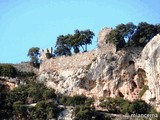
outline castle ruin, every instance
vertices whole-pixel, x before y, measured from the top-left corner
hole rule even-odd
[[[106,36],[111,30],[111,28],[104,28],[99,32],[98,39],[98,48],[94,50],[83,53],[80,53],[74,54],[70,56],[62,56],[56,57],[49,59],[46,58],[46,53],[52,53],[52,48],[43,50],[41,52],[41,56],[40,58],[42,62],[40,70],[41,71],[45,70],[46,71],[50,71],[54,70],[58,71],[63,70],[67,70],[67,68],[74,69],[74,70],[84,66],[87,66],[89,64],[99,55],[105,54],[106,52],[111,53],[115,53],[116,51],[116,49],[114,45],[110,44],[106,44]]]
[[[48,53],[52,54],[53,52],[53,48],[51,46],[50,48],[42,49],[40,53],[40,60],[42,60],[46,59],[46,54]]]

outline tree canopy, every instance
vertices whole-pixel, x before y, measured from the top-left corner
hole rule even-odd
[[[135,25],[131,22],[126,24],[121,24],[117,25],[115,29],[114,29],[109,33],[110,34],[106,36],[106,40],[107,44],[109,42],[115,44],[117,48],[122,48],[126,46],[131,46],[138,47],[136,46],[144,47],[156,34],[160,33],[160,24],[155,24],[157,25],[150,24],[146,22],[140,22],[137,26]]]
[[[65,36],[63,35],[61,35],[57,37],[56,46],[55,45],[56,49],[54,53],[58,56],[67,55],[71,55],[71,47],[69,42],[71,37],[71,35],[69,34]]]
[[[75,30],[73,35],[69,34],[65,35],[61,35],[57,37],[56,45],[55,48],[56,48],[54,53],[55,53],[56,56],[69,55],[73,54],[72,53],[71,50],[73,49],[74,54],[75,53],[79,53],[80,51],[80,47],[82,47],[83,51],[83,52],[87,51],[87,45],[92,44],[92,39],[94,35],[94,33],[88,29],[89,30],[82,30],[84,31],[76,30]],[[84,48],[85,45],[85,50]]]
[[[33,48],[30,48],[27,55],[29,56],[31,60],[30,61],[30,62],[33,66],[38,67],[39,65],[39,59],[38,55],[41,54],[39,52],[40,48],[36,47],[31,47]]]

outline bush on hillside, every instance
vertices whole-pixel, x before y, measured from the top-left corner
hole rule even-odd
[[[16,70],[12,65],[8,64],[0,64],[0,76],[9,77],[15,77],[16,75]]]
[[[145,101],[141,100],[136,100],[132,102],[129,107],[129,112],[132,113],[140,114],[144,114],[148,113],[148,109],[149,107],[147,103]]]
[[[55,115],[56,111],[57,113],[58,111],[57,105],[55,101],[56,97],[55,91],[51,89],[49,89],[42,84],[33,82],[26,85],[20,85],[12,90],[6,93],[5,96],[0,95],[1,107],[0,110],[0,118],[7,119],[10,117],[12,118],[13,116],[17,116],[21,117],[18,119],[27,119],[27,116],[30,115],[34,118],[31,119],[37,119],[37,116],[42,119],[42,118],[47,119]],[[36,107],[30,108],[27,106],[25,106],[33,103],[37,103]],[[44,101],[44,106],[39,103],[43,103]]]
[[[140,100],[136,100],[132,102],[131,102],[127,100],[125,100],[122,98],[117,97],[119,98],[108,98],[101,101],[100,106],[100,107],[105,108],[109,111],[107,112],[113,113],[120,114],[118,113],[124,114],[128,113],[131,114],[135,113],[139,114],[143,114],[148,113],[148,111],[149,107],[147,103],[144,102],[146,101]]]
[[[81,105],[85,105],[85,104],[89,106],[93,103],[93,99],[89,98],[85,97],[87,96],[81,95],[76,95],[72,97],[70,96],[62,96],[60,100],[60,104],[63,104],[67,106],[72,106]]]
[[[146,91],[147,90],[149,89],[147,85],[143,85],[142,88],[141,92],[139,94],[140,97],[142,97]]]

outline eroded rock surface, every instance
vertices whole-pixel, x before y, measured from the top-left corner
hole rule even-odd
[[[114,97],[119,96],[132,101],[139,98],[143,99],[148,103],[150,103],[155,106],[160,112],[159,108],[160,96],[159,98],[160,70],[160,53],[159,55],[160,48],[160,35],[157,35],[146,45],[144,49],[140,48],[127,48],[124,50],[119,50],[118,53],[113,45],[109,45],[106,47],[99,48],[90,52],[82,53],[74,55],[70,57],[60,57],[42,61],[41,67],[39,73],[39,81],[44,82],[48,86],[63,94],[70,95],[83,94],[89,97],[94,97],[96,101],[94,106],[98,106],[99,100],[104,97]],[[148,90],[144,91],[144,93],[141,93],[144,88],[144,86],[148,86]],[[103,40],[99,43],[101,44]]]
[[[143,69],[144,69],[146,73],[147,79],[149,90],[146,91],[146,96],[145,100],[148,102],[150,102],[156,105],[157,107],[155,107],[159,110],[157,111],[160,111],[159,107],[157,106],[159,106],[160,102],[160,36],[159,34],[153,38],[145,47],[142,52],[142,59],[141,59],[143,63]]]

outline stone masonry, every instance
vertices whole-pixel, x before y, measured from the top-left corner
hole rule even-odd
[[[106,44],[106,38],[105,36],[112,30],[109,28],[104,28],[99,32],[98,39],[98,48],[94,50],[87,52],[82,53],[74,54],[71,56],[62,56],[54,58],[48,59],[46,59],[45,53],[48,51],[42,51],[41,54],[41,62],[40,72],[43,71],[54,71],[52,70],[58,71],[70,69],[75,70],[81,68],[79,67],[84,67],[88,65],[99,55],[106,53],[107,51],[113,53],[117,52],[116,51],[116,49],[114,45],[110,44]]]

